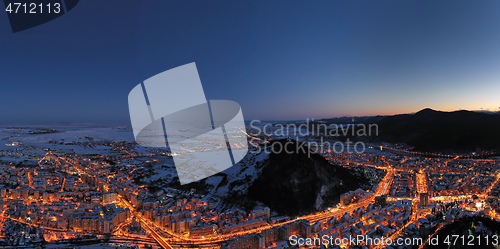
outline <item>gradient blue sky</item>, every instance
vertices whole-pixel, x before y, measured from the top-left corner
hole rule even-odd
[[[63,122],[129,124],[127,97],[130,90],[145,79],[169,69],[195,61],[208,99],[228,99],[240,102],[245,119],[277,120],[406,113],[429,107],[440,110],[481,109],[500,110],[500,1],[372,1],[255,1],[189,1],[140,1],[122,0],[88,1],[83,0],[68,14],[46,24],[15,34],[11,32],[6,13],[0,12],[0,124],[56,123]]]

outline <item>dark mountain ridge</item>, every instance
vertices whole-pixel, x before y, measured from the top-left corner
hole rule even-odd
[[[293,140],[284,140],[273,141],[273,145],[276,149],[269,154],[269,163],[263,168],[262,172],[250,187],[248,193],[250,197],[263,203],[279,213],[285,215],[291,216],[308,213],[324,209],[332,205],[338,201],[341,194],[359,188],[366,180],[353,175],[350,170],[339,166],[330,164],[325,158],[318,154],[311,153],[309,157],[307,152],[308,148],[304,145],[307,150],[303,151],[296,148],[303,143]],[[284,150],[279,151],[279,148],[287,148]],[[291,151],[294,153],[288,153],[285,151]]]
[[[413,114],[404,114],[385,117],[377,122],[379,129],[379,136],[376,140],[391,142],[403,142],[415,147],[416,150],[423,151],[462,152],[472,152],[480,150],[496,150],[500,149],[500,115],[487,113],[468,111],[464,110],[449,112],[438,111],[427,108]]]

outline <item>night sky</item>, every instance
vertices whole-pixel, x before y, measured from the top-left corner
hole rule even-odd
[[[85,123],[130,124],[127,99],[130,89],[148,78],[169,69],[189,63],[196,62],[207,99],[224,99],[236,101],[241,105],[245,119],[278,120],[409,113],[428,107],[440,110],[500,110],[500,1],[400,1],[291,1],[205,1],[180,1],[82,0],[73,10],[59,18],[40,26],[13,34],[5,12],[0,12],[0,124]]]

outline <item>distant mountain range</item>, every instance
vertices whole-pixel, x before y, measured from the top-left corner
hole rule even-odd
[[[496,113],[476,112],[463,110],[450,112],[437,111],[428,108],[420,111],[414,114],[406,114],[383,117],[375,117],[364,120],[364,124],[373,123],[378,124],[379,132],[378,137],[372,137],[372,141],[403,142],[415,147],[415,150],[422,151],[461,152],[473,152],[479,150],[500,150],[500,116]]]
[[[269,154],[269,163],[262,170],[262,172],[250,187],[248,193],[249,197],[261,202],[281,214],[291,216],[308,213],[323,209],[335,203],[339,200],[341,194],[358,188],[368,180],[362,179],[351,173],[349,169],[330,164],[325,158],[318,154],[313,154],[309,157],[307,152],[296,148],[303,143],[293,140],[284,140],[275,140],[272,145],[276,148]],[[278,150],[286,147],[287,150]],[[304,148],[309,149],[304,143]],[[286,151],[293,152],[288,154]]]

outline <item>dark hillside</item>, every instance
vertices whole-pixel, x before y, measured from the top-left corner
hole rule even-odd
[[[306,151],[297,150],[297,146],[302,143],[294,140],[279,140],[274,142],[272,146],[276,148],[282,148],[286,147],[288,151],[293,151],[293,153],[286,153],[285,150],[281,151],[277,149],[270,154],[269,160],[269,164],[265,166],[261,174],[254,182],[249,189],[249,196],[268,205],[271,209],[290,216],[312,212],[326,208],[332,205],[338,201],[341,194],[359,188],[363,180],[359,179],[351,173],[349,169],[330,164],[327,160],[320,155],[311,153],[309,158]]]

